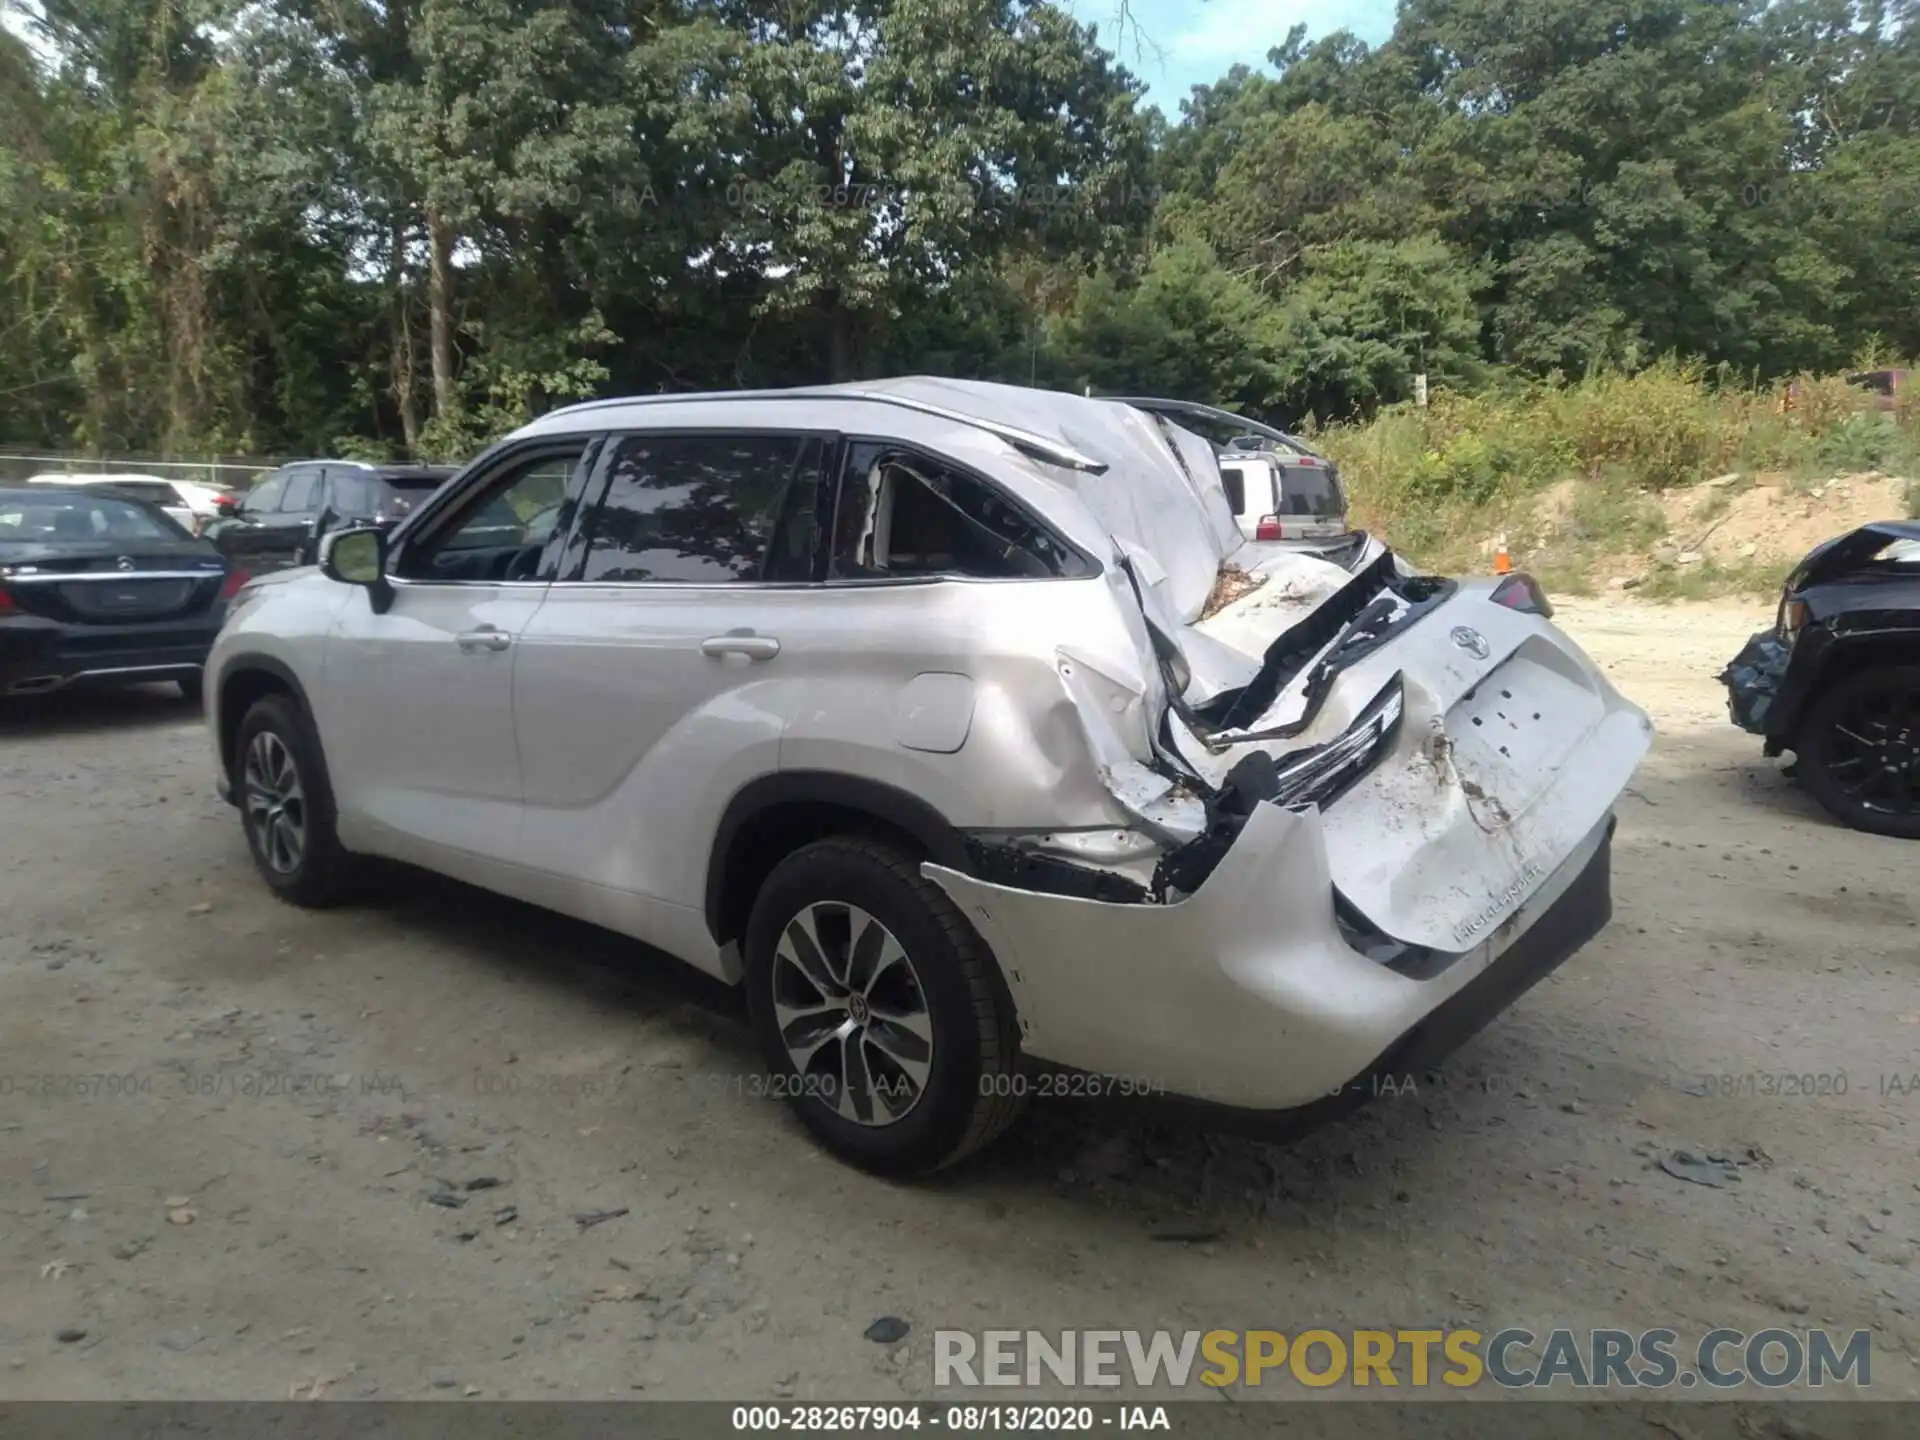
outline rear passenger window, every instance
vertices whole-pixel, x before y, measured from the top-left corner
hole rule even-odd
[[[816,498],[822,445],[818,439],[787,434],[632,435],[619,441],[610,461],[606,492],[588,522],[585,582],[649,581],[706,584],[764,580],[805,581],[812,577]]]
[[[945,575],[979,578],[1042,578],[1089,573],[1086,562],[1011,500],[986,483],[943,462],[886,442],[860,441],[850,447],[834,513],[830,577],[841,580],[927,577]]]
[[[308,467],[290,472],[285,492],[281,498],[280,513],[307,513],[317,508],[320,471],[318,467]]]

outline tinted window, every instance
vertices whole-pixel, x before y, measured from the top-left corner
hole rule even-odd
[[[1224,489],[1232,512],[1237,516],[1247,514],[1246,493],[1246,473],[1242,466],[1229,463],[1221,466],[1220,471]]]
[[[606,494],[590,519],[584,580],[719,583],[748,580],[809,578],[812,564],[813,486],[817,485],[819,442],[796,436],[737,435],[626,436],[611,457]]]
[[[338,515],[359,519],[373,517],[379,508],[379,490],[376,482],[363,473],[344,469],[330,469],[326,502]]]
[[[416,503],[439,488],[449,476],[426,472],[392,471],[383,473],[379,478],[388,486],[410,501]]]
[[[958,575],[980,578],[1036,578],[1087,573],[1084,561],[1010,499],[991,486],[940,461],[887,443],[862,441],[850,447],[834,515],[830,576],[841,579]]]
[[[255,515],[273,512],[278,509],[282,497],[285,491],[289,472],[283,471],[270,474],[245,496],[241,508],[246,514]]]
[[[306,513],[318,509],[321,472],[319,467],[303,467],[289,472],[287,485],[280,504],[280,513]]]
[[[1287,465],[1281,479],[1282,499],[1279,514],[1327,519],[1337,518],[1342,514],[1343,504],[1332,471],[1323,466],[1303,466],[1296,463]]]
[[[0,495],[0,542],[36,543],[175,540],[185,538],[187,533],[168,517],[140,505],[102,495],[30,495],[14,492]]]

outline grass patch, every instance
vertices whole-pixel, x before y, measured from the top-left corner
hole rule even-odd
[[[1700,518],[1717,519],[1757,474],[1777,475],[1798,489],[1832,476],[1865,472],[1920,476],[1920,385],[1908,393],[1914,402],[1890,413],[1871,408],[1867,395],[1840,377],[1806,377],[1773,386],[1744,386],[1690,364],[1667,362],[1633,373],[1599,373],[1574,383],[1537,383],[1468,394],[1440,392],[1429,407],[1393,406],[1363,424],[1332,426],[1317,440],[1340,465],[1351,495],[1354,518],[1420,564],[1436,569],[1483,568],[1487,537],[1507,533],[1517,560],[1539,570],[1569,575],[1583,561],[1648,549],[1666,533],[1658,494],[1728,473],[1742,477],[1714,494]],[[1565,480],[1577,486],[1571,500],[1542,515],[1541,493]],[[1673,582],[1686,588],[1738,586],[1728,570]],[[1920,515],[1920,487],[1909,490],[1909,508]]]
[[[1730,596],[1777,597],[1794,563],[1741,562],[1729,565],[1707,559],[1699,564],[1684,566],[1667,563],[1657,563],[1634,592],[1636,596],[1657,601],[1703,600]]]

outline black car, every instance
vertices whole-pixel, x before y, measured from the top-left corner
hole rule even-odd
[[[1764,754],[1796,753],[1795,774],[1815,798],[1844,825],[1872,833],[1920,840],[1920,521],[1876,522],[1824,543],[1809,553],[1786,581],[1774,627],[1756,634],[1723,672],[1733,722],[1765,739]]]
[[[248,491],[229,515],[212,523],[205,532],[222,553],[256,574],[314,562],[320,534],[346,524],[393,525],[434,492],[455,470],[443,467],[375,465],[359,462],[327,460],[291,463],[269,473]]]
[[[0,487],[0,694],[42,693],[75,685],[174,680],[189,698],[199,697],[203,666],[232,594],[248,579],[203,539],[196,538],[155,504],[102,490],[37,486]]]

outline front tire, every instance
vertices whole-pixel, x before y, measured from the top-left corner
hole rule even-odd
[[[262,878],[278,897],[303,907],[324,908],[346,899],[360,875],[357,859],[341,847],[336,834],[334,803],[318,739],[304,711],[290,696],[275,693],[257,701],[242,719],[236,742],[234,782],[250,852]]]
[[[746,934],[745,967],[750,1015],[767,1064],[804,1124],[829,1151],[862,1168],[893,1176],[923,1175],[951,1164],[991,1143],[1017,1116],[1021,1102],[1013,1081],[1018,1035],[987,949],[946,894],[919,874],[917,864],[890,846],[862,839],[834,838],[804,846],[777,866],[757,895]]]
[[[1806,789],[1841,823],[1864,832],[1899,838],[1920,839],[1920,664],[1874,666],[1845,676],[1818,700],[1802,723],[1798,770]]]

